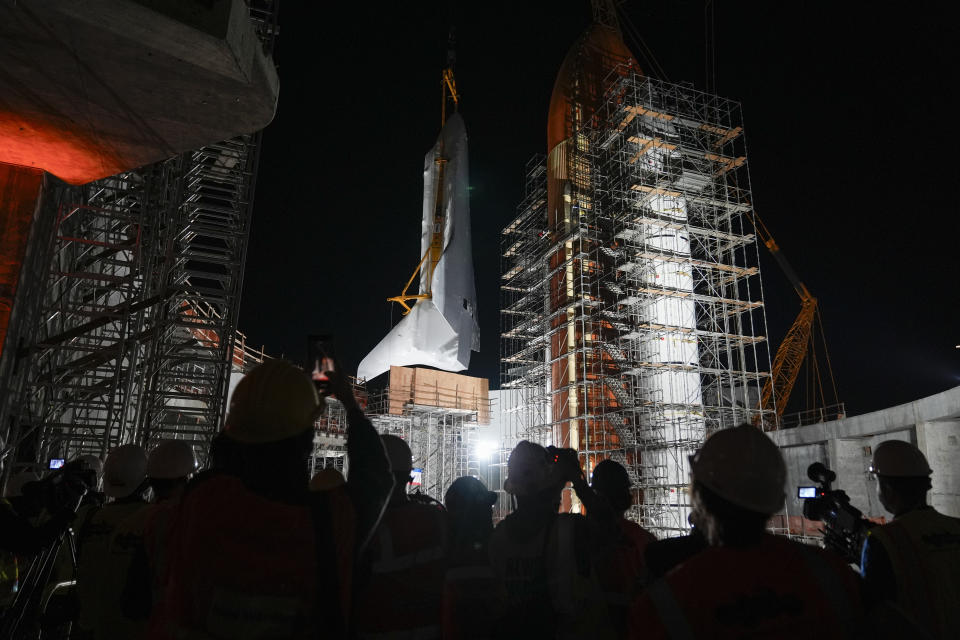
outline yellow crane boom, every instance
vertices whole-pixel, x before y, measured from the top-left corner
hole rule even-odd
[[[799,278],[781,251],[769,230],[757,214],[753,211],[752,219],[758,235],[788,278],[801,300],[801,311],[791,326],[777,350],[773,361],[771,374],[761,390],[760,409],[766,411],[774,410],[778,419],[784,412],[807,354],[810,343],[814,321],[817,315],[817,300]]]

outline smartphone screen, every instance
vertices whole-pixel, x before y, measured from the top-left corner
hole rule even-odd
[[[328,381],[325,371],[335,371],[335,359],[333,341],[333,336],[328,334],[308,336],[307,371],[319,389],[324,390]]]
[[[798,489],[798,497],[804,499],[817,497],[817,487],[813,486],[799,486]]]
[[[63,467],[66,459],[49,459],[49,469],[59,469]]]

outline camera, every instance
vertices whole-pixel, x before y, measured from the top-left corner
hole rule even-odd
[[[23,488],[23,496],[40,508],[55,510],[59,508],[68,508],[75,510],[79,501],[86,493],[97,485],[97,472],[88,466],[85,461],[80,459],[65,463],[63,459],[55,458],[49,461],[49,468],[55,471],[42,480],[26,484]]]
[[[559,474],[559,478],[565,481],[573,482],[582,477],[578,452],[571,448],[559,448],[551,445],[546,448],[546,456],[548,464],[554,467],[554,474]]]
[[[850,499],[844,491],[831,489],[831,485],[836,479],[836,473],[820,462],[815,462],[808,467],[807,474],[809,479],[817,483],[817,487],[798,487],[798,497],[804,498],[803,513],[805,518],[823,523],[824,544],[828,548],[840,554],[849,562],[859,565],[861,552],[866,535],[872,524],[864,518],[862,512],[850,504]]]

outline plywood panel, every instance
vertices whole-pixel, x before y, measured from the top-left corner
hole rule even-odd
[[[489,395],[489,383],[487,379],[474,377],[443,371],[429,369],[400,367],[393,366],[390,370],[389,405],[389,414],[396,415],[403,413],[404,405],[411,404],[433,407],[477,411],[480,424],[490,424]]]

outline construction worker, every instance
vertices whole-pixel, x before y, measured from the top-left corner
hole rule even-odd
[[[375,638],[379,637],[423,639],[440,638],[441,607],[446,560],[447,525],[445,512],[436,506],[413,501],[407,496],[407,486],[412,480],[412,455],[409,445],[398,436],[385,434],[381,436],[394,478],[394,488],[382,520],[361,560],[355,609],[356,619],[355,631],[358,638]]]
[[[180,496],[188,481],[198,469],[198,462],[193,448],[189,442],[182,440],[164,440],[151,450],[147,460],[147,481],[153,493],[153,503],[120,523],[111,542],[110,551],[116,563],[126,557],[129,568],[124,589],[120,595],[121,610],[125,618],[143,625],[150,613],[153,599],[160,596],[160,578],[166,568],[166,542],[170,527],[176,514]]]
[[[447,570],[444,580],[442,619],[442,635],[445,640],[493,638],[503,635],[503,630],[496,627],[503,599],[498,581],[489,560],[488,542],[493,531],[492,508],[497,498],[496,493],[488,490],[481,481],[471,476],[464,476],[454,480],[443,497],[450,524],[450,539]]]
[[[77,560],[76,590],[79,607],[78,627],[81,631],[94,638],[136,638],[142,630],[135,626],[126,625],[117,603],[125,585],[130,557],[119,558],[109,550],[115,534],[120,524],[147,506],[145,501],[147,457],[141,446],[127,443],[109,452],[103,466],[103,492],[111,500],[102,506],[88,505],[80,508],[75,525]]]
[[[504,613],[498,624],[515,637],[610,637],[615,634],[595,569],[593,551],[612,543],[612,538],[598,538],[586,517],[574,514],[558,514],[562,492],[567,482],[571,482],[591,518],[616,528],[609,507],[596,500],[585,480],[574,450],[547,449],[530,441],[520,441],[508,458],[508,475],[503,488],[516,499],[516,509],[497,525],[489,543],[491,563],[505,591]]]
[[[684,562],[662,579],[649,585],[632,607],[629,618],[629,636],[636,638],[740,638],[745,637],[808,638],[812,632],[820,638],[850,638],[862,633],[864,620],[858,577],[838,555],[765,533],[766,522],[784,506],[786,473],[785,463],[776,445],[757,428],[746,424],[714,433],[690,460],[692,480],[692,503],[698,526],[703,529],[709,548]]]
[[[622,465],[610,458],[597,463],[592,475],[592,488],[610,507],[616,515],[620,533],[616,543],[607,547],[601,559],[596,563],[598,573],[610,611],[621,635],[625,630],[627,610],[646,580],[645,551],[649,544],[657,540],[652,534],[635,522],[626,519],[624,515],[633,503],[630,480],[626,470]]]
[[[927,504],[926,496],[931,487],[931,470],[923,453],[911,443],[895,440],[882,442],[874,451],[870,472],[875,475],[880,503],[894,516],[892,523],[870,529],[862,551],[861,570],[869,594],[873,599],[891,601],[916,623],[936,638],[960,638],[960,519],[946,516]]]
[[[162,578],[163,596],[155,601],[148,626],[149,638],[296,638],[343,637],[348,631],[355,554],[362,548],[379,519],[392,486],[387,459],[375,430],[356,405],[349,382],[339,365],[328,373],[324,393],[333,393],[346,408],[349,427],[347,447],[351,473],[346,486],[323,492],[309,492],[308,458],[313,454],[314,421],[323,406],[315,386],[305,372],[282,360],[267,360],[248,373],[235,388],[224,428],[216,442],[216,469],[196,475],[183,493],[166,542],[166,571]]]

